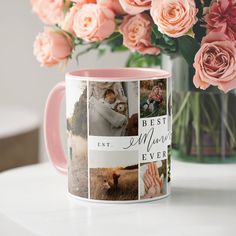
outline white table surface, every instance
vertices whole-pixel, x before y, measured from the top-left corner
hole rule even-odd
[[[27,235],[55,236],[65,235],[72,236],[83,236],[87,235],[96,236],[127,236],[147,236],[152,235],[185,236],[190,236],[194,235],[199,236],[236,236],[236,165],[212,165],[190,164],[178,162],[173,162],[172,169],[172,192],[171,196],[163,200],[146,203],[116,205],[112,204],[91,203],[75,200],[71,198],[67,195],[67,181],[66,176],[61,175],[48,163],[21,168],[5,172],[0,175],[0,235],[9,236],[20,235],[29,236]]]

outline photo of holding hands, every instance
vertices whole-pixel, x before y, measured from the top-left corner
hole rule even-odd
[[[162,161],[153,162],[142,164],[141,163],[140,170],[141,179],[140,186],[140,198],[143,199],[148,199],[158,197],[166,193],[166,159]]]

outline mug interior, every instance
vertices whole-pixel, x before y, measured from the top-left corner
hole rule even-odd
[[[155,78],[165,78],[170,77],[170,73],[166,71],[160,69],[140,68],[116,68],[114,69],[82,69],[74,71],[67,73],[66,77],[72,78],[85,79],[101,79],[122,80],[136,79]]]

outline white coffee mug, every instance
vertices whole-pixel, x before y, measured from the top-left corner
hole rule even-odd
[[[164,198],[170,193],[170,170],[171,136],[172,131],[171,122],[171,95],[172,91],[170,73],[157,69],[148,69],[127,68],[123,69],[83,69],[66,74],[66,80],[54,87],[48,98],[45,113],[45,128],[44,128],[46,144],[49,156],[55,166],[60,172],[68,174],[68,187],[70,195],[76,198],[98,201],[115,202],[136,202]],[[66,92],[66,99],[67,138],[68,142],[68,158],[66,158],[60,140],[59,118],[61,101]]]

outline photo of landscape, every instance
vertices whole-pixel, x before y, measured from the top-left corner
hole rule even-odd
[[[90,154],[90,199],[103,200],[119,201],[128,200],[138,200],[138,156],[136,151],[130,151],[116,152],[91,151]]]
[[[138,200],[138,165],[134,165],[136,166],[132,166],[124,168],[90,168],[90,195],[91,199],[102,200],[113,200],[117,201],[122,200]]]

